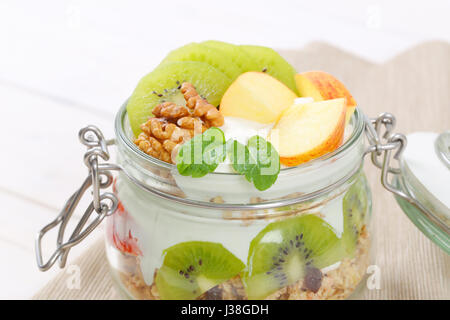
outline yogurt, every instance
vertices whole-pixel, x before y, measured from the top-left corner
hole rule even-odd
[[[146,193],[131,184],[119,179],[117,183],[118,196],[124,207],[131,216],[133,222],[131,223],[133,235],[139,239],[139,247],[143,254],[141,258],[140,265],[145,282],[149,285],[153,282],[154,271],[162,265],[164,250],[181,242],[190,241],[206,241],[220,243],[244,263],[247,261],[249,246],[253,238],[271,222],[265,219],[253,220],[248,225],[239,220],[212,219],[206,217],[192,216],[190,210],[198,210],[194,208],[182,208],[185,214],[162,208],[156,201],[161,200],[150,200]],[[309,213],[318,215],[331,225],[338,237],[342,235],[343,223],[342,204],[343,194],[322,205],[313,209]],[[324,267],[324,273],[339,267],[339,263]]]
[[[219,128],[224,132],[225,140],[233,139],[245,145],[246,145],[251,136],[258,135],[266,139],[270,130],[271,130],[275,123],[264,124],[257,122],[241,118],[231,117],[224,117],[224,125]]]

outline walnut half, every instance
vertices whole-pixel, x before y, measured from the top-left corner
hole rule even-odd
[[[184,82],[181,86],[181,90],[186,102],[186,106],[177,105],[172,102],[165,102],[155,106],[152,112],[154,116],[141,125],[142,132],[134,142],[142,151],[153,157],[169,163],[174,163],[175,157],[180,145],[189,140],[197,134],[202,133],[209,128],[213,126],[217,127],[224,125],[224,117],[216,107],[210,104],[198,94],[194,86],[190,83]]]

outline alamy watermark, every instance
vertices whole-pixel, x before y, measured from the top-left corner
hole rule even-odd
[[[366,16],[366,27],[369,29],[381,29],[383,20],[382,19],[382,10],[380,6],[378,5],[371,5],[367,7]]]
[[[69,275],[66,280],[66,285],[69,290],[80,290],[81,286],[81,270],[79,266],[77,265],[71,265],[66,268],[66,269],[65,273]]]
[[[381,269],[376,265],[371,265],[367,267],[366,273],[370,275],[369,276],[366,281],[366,285],[369,290],[379,290],[381,287]]]

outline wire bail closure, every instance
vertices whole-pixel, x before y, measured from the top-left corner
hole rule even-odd
[[[400,187],[398,187],[393,183],[393,179],[389,179],[390,175],[401,176],[401,171],[400,166],[393,167],[390,160],[394,159],[400,161],[401,155],[407,144],[407,140],[404,134],[393,133],[395,127],[396,121],[395,117],[389,113],[382,113],[375,119],[369,119],[364,115],[366,135],[370,145],[366,150],[364,155],[371,154],[371,160],[374,165],[381,170],[381,182],[383,187],[395,195],[404,199],[416,208],[439,228],[450,236],[450,228],[444,222],[439,219],[428,209],[408,193],[410,193],[408,187],[401,179],[396,179]],[[391,155],[394,150],[395,152],[394,156]]]
[[[113,177],[110,171],[99,166],[99,157],[105,161],[109,160],[108,144],[100,130],[96,127],[91,125],[84,128],[79,131],[79,141],[88,148],[84,156],[84,162],[90,172],[79,189],[67,200],[63,208],[57,217],[50,223],[40,230],[35,241],[36,258],[38,266],[41,271],[45,271],[51,268],[59,258],[59,267],[64,268],[66,264],[68,254],[71,248],[79,243],[89,235],[102,221],[107,216],[111,215],[117,210],[118,200],[114,194],[109,192],[101,193],[101,189],[108,188],[113,182]],[[67,225],[80,201],[84,194],[92,186],[93,199],[86,210],[67,241],[64,241]],[[59,228],[56,243],[56,249],[45,264],[42,257],[42,239],[46,233],[59,225]],[[86,226],[94,211],[96,214],[92,221]]]

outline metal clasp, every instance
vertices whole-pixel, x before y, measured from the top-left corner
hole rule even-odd
[[[109,188],[113,181],[113,177],[107,166],[99,165],[99,157],[105,161],[109,160],[108,144],[112,144],[112,141],[106,141],[100,130],[94,126],[87,126],[79,131],[79,139],[88,149],[84,156],[84,162],[90,172],[79,189],[67,200],[63,208],[55,220],[54,220],[39,231],[35,243],[36,257],[38,266],[41,271],[45,271],[51,268],[59,258],[60,269],[65,266],[68,254],[71,248],[79,243],[89,235],[102,221],[105,217],[114,213],[117,210],[118,200],[114,194],[109,192],[101,193],[101,189]],[[73,214],[79,202],[85,193],[92,186],[93,199],[76,226],[72,232],[68,240],[64,241],[67,225]],[[47,261],[43,263],[42,252],[42,239],[46,233],[59,225],[59,228],[56,243],[56,249]],[[95,218],[86,226],[91,216],[95,212]]]
[[[411,195],[405,183],[399,184],[402,187],[397,187],[390,176],[401,176],[400,161],[401,155],[407,144],[407,139],[403,134],[393,133],[395,127],[396,121],[395,117],[389,113],[383,113],[375,119],[368,119],[365,115],[365,130],[367,138],[369,142],[369,146],[366,150],[364,155],[371,154],[372,163],[381,170],[381,182],[384,188],[407,201],[420,211],[424,215],[429,219],[434,222],[435,225],[448,234],[450,234],[450,230],[448,226],[439,219],[429,210],[425,207]],[[399,165],[395,167],[391,164],[392,158],[397,160]],[[396,151],[393,157],[392,156],[392,151]],[[398,182],[403,179],[397,179]]]

